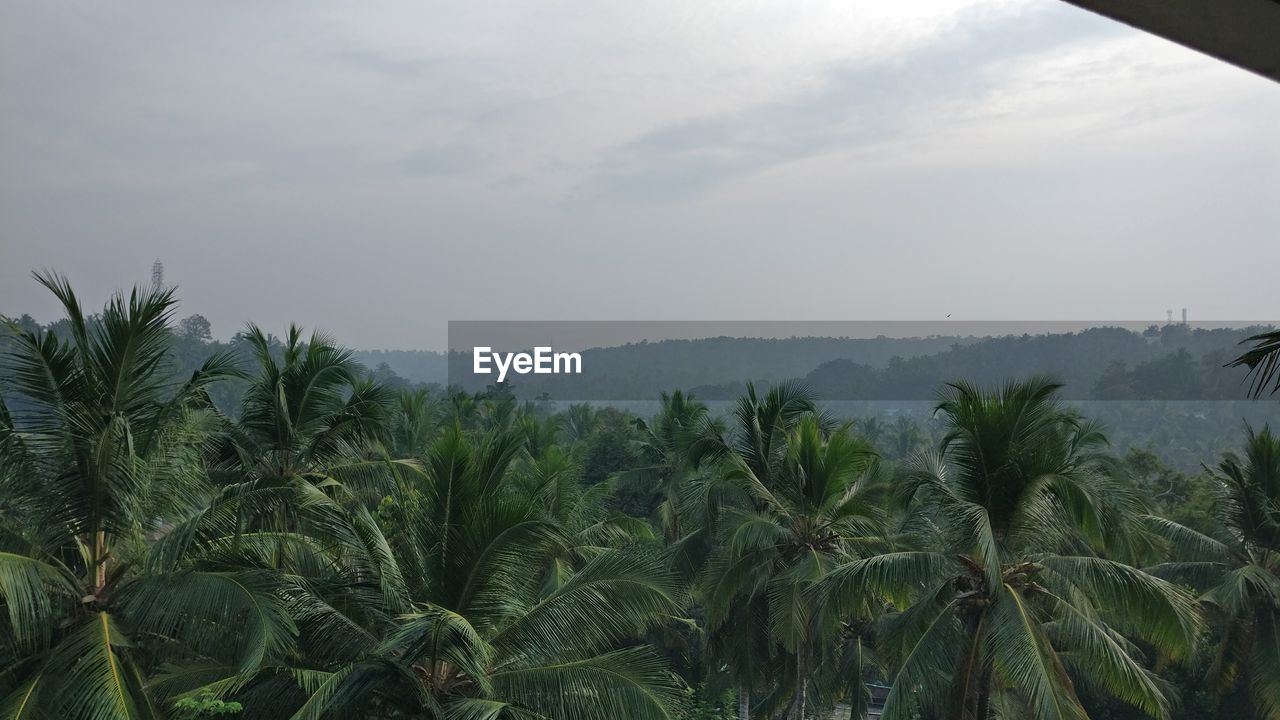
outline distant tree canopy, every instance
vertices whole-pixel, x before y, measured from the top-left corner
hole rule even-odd
[[[554,398],[610,401],[652,399],[670,387],[692,387],[705,400],[729,400],[742,393],[745,381],[767,384],[800,378],[827,400],[932,400],[940,384],[957,375],[988,383],[1013,375],[1050,374],[1065,382],[1064,397],[1072,399],[1216,400],[1247,399],[1249,386],[1242,371],[1229,365],[1233,346],[1258,329],[1203,329],[1169,324],[1143,333],[1109,326],[1062,334],[912,339],[883,338],[860,340],[812,338],[767,339],[717,338],[642,343],[582,351],[584,372],[580,375],[522,375],[515,380],[518,395],[529,399],[545,393]],[[449,354],[449,379],[472,391],[482,389],[489,379],[472,375],[469,354]]]
[[[210,323],[203,315],[195,314],[185,318],[178,322],[176,330],[177,335],[183,338],[193,340],[208,341],[212,340],[212,332]]]

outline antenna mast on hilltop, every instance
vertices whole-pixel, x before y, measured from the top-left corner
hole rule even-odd
[[[162,262],[158,259],[153,263],[151,275],[151,281],[153,289],[161,290],[164,286],[164,268]]]

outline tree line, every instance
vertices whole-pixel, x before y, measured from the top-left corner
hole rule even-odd
[[[395,389],[373,377],[330,337],[293,328],[277,339],[252,326],[242,335],[247,353],[218,352],[175,380],[172,290],[143,288],[115,296],[93,317],[59,275],[38,276],[67,312],[61,333],[10,322],[0,419],[0,718],[446,718],[450,720],[655,718],[820,718],[838,712],[898,719],[1280,717],[1280,439],[1267,428],[1243,430],[1239,447],[1193,478],[1171,477],[1153,456],[1114,456],[1101,426],[1063,403],[1060,384],[1047,378],[942,385],[929,429],[837,421],[801,384],[747,385],[725,416],[684,392],[666,393],[652,419],[580,404],[555,412],[504,393]],[[1262,392],[1270,388],[1276,358],[1265,337],[1244,357]],[[232,381],[241,387],[234,410],[218,409],[217,388]],[[1166,481],[1198,505],[1160,498]]]
[[[1228,363],[1235,357],[1237,344],[1268,328],[1197,328],[1173,323],[1137,332],[1120,327],[1096,327],[1076,332],[1008,335],[911,338],[713,338],[640,343],[582,350],[583,366],[590,370],[580,375],[525,375],[515,380],[518,396],[611,400],[647,399],[673,387],[689,389],[707,401],[732,400],[742,395],[749,380],[759,385],[800,379],[826,401],[932,401],[940,385],[959,376],[982,385],[998,384],[1009,377],[1039,373],[1052,375],[1064,383],[1064,397],[1073,400],[1160,400],[1175,401],[1244,400],[1250,387]],[[448,357],[448,380],[470,391],[483,390],[494,378],[473,374],[471,353],[451,352]]]

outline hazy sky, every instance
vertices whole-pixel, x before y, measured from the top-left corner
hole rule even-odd
[[[950,2],[556,0],[448,3],[315,2],[77,3],[3,0],[0,4],[0,313],[56,317],[56,307],[27,276],[36,266],[63,270],[92,307],[115,288],[146,281],[157,257],[184,298],[179,315],[202,312],[224,338],[251,319],[278,333],[290,320],[331,330],[346,344],[367,348],[439,347],[448,319],[936,319],[1162,319],[1166,308],[1190,307],[1192,319],[1280,318],[1280,85],[1054,0]]]

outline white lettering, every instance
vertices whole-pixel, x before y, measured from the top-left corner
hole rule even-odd
[[[580,353],[554,353],[553,370],[554,373],[581,374],[582,359]],[[564,369],[560,369],[562,361]]]
[[[498,366],[498,383],[507,379],[507,370],[511,369],[511,361],[515,359],[516,353],[494,353],[493,358],[493,364]]]
[[[549,374],[553,372],[551,364],[552,356],[550,347],[539,346],[534,348],[534,368],[533,372],[536,374]]]
[[[533,353],[511,353],[495,352],[488,346],[475,346],[473,350],[473,374],[492,374],[494,367],[497,371],[497,382],[504,382],[508,372],[513,370],[519,374],[582,374],[582,361],[580,353],[558,353],[548,346],[540,346],[533,348]]]

